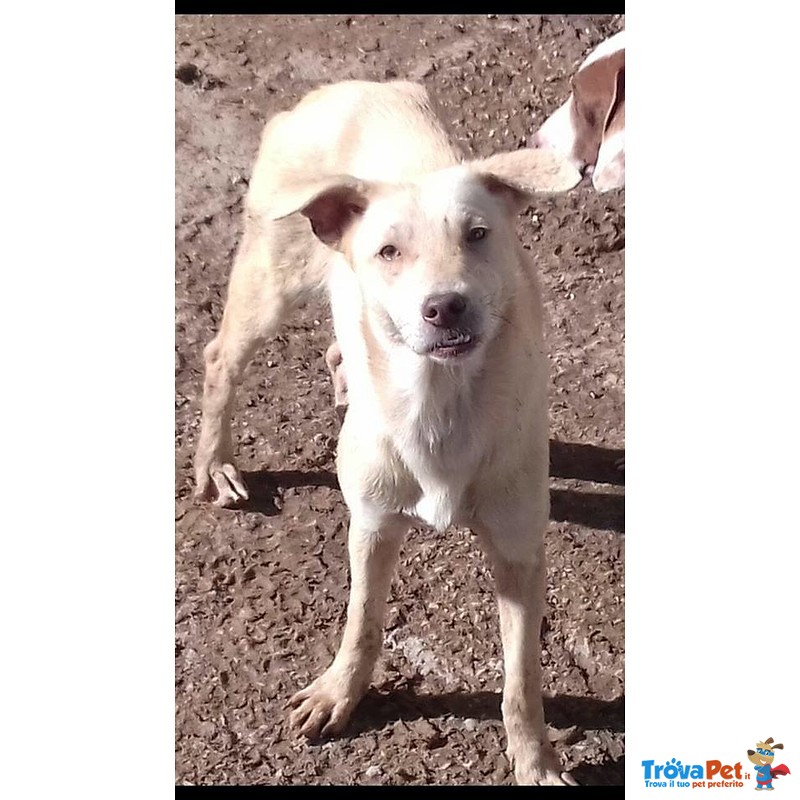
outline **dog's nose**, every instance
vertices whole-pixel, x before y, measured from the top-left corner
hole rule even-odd
[[[429,296],[422,305],[422,317],[430,324],[437,327],[452,327],[456,325],[468,305],[464,296],[455,292]]]

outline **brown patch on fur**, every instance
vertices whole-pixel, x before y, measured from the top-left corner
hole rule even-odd
[[[605,139],[620,131],[624,130],[625,126],[625,71],[624,67],[617,73],[615,81],[615,94],[606,119],[603,137]]]
[[[587,164],[595,164],[604,137],[624,126],[624,85],[625,53],[624,49],[603,58],[598,59],[577,73],[572,80],[573,96],[572,117],[576,132],[574,156]]]

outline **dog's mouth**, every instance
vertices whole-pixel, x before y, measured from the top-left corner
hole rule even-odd
[[[453,359],[461,357],[469,353],[474,350],[478,343],[478,338],[474,335],[470,333],[462,331],[449,331],[440,339],[431,345],[428,351],[429,356],[439,359]]]

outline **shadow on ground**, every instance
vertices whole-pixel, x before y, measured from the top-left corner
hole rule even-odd
[[[624,485],[624,471],[617,466],[624,455],[624,450],[599,447],[591,445],[550,441],[551,476],[557,478],[570,478],[599,483]],[[601,492],[566,489],[551,489],[551,518],[556,521],[571,522],[597,529],[624,532],[624,495]],[[302,487],[320,487],[339,488],[337,476],[329,470],[304,471],[292,470],[274,471],[263,470],[243,473],[250,491],[250,500],[241,506],[242,510],[274,516],[280,513],[281,495],[286,489]]]
[[[417,681],[411,680],[407,688],[371,689],[362,701],[342,738],[347,738],[372,731],[381,730],[399,720],[410,722],[422,719],[431,720],[444,717],[467,719],[501,721],[501,693],[488,691],[471,692],[461,691],[433,694],[418,693],[415,688]],[[583,739],[586,732],[601,730],[616,732],[624,732],[624,696],[610,701],[591,698],[562,695],[544,699],[545,720],[553,728],[567,731],[566,743],[574,743]],[[580,784],[603,785],[623,784],[624,780],[624,757],[599,764],[582,764],[571,772]]]
[[[624,485],[624,471],[619,465],[624,458],[625,453],[624,449],[615,449],[586,444],[572,443],[550,440],[550,477],[571,478],[615,485]]]

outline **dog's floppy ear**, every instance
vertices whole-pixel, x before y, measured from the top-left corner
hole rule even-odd
[[[624,104],[624,87],[625,51],[623,49],[595,60],[575,74],[572,80],[572,118],[575,131],[574,156],[589,165],[596,163],[601,145],[608,133],[620,105]]]
[[[625,123],[625,73],[624,64],[615,77],[615,91],[613,100],[607,114],[603,134],[602,141],[597,158],[597,162],[592,177],[592,182],[596,189],[601,192],[616,188],[622,188],[625,184],[625,150],[624,145]]]
[[[352,225],[366,210],[373,192],[372,184],[347,175],[325,176],[318,180],[282,188],[279,196],[272,200],[270,217],[274,220],[281,219],[295,213],[299,213],[308,218],[314,233],[323,243],[335,249],[340,249],[345,235]]]
[[[543,193],[554,193],[565,192],[575,187],[581,180],[581,174],[565,157],[553,150],[533,149],[524,148],[516,151],[497,154],[486,159],[473,162],[471,166],[481,177],[487,189],[491,192],[503,195],[516,211],[521,211],[529,202],[532,195]]]

